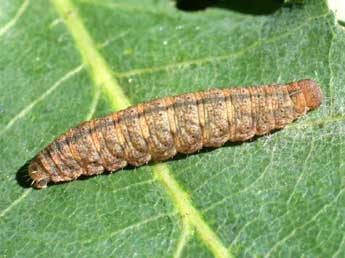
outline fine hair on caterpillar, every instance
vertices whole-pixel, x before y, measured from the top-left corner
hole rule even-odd
[[[105,171],[116,171],[128,165],[139,166],[145,164],[152,160],[159,161],[171,158],[178,153],[193,153],[204,147],[219,147],[228,141],[235,142],[240,142],[284,127],[307,112],[318,107],[322,101],[321,89],[313,80],[306,79],[283,85],[267,85],[252,87],[239,87],[223,89],[213,89],[201,92],[189,93],[154,100],[129,107],[125,109],[91,121],[84,122],[58,137],[44,149],[36,155],[29,165],[29,172],[33,186],[37,188],[45,188],[49,182],[62,182],[74,180],[82,175],[89,176],[103,173]]]

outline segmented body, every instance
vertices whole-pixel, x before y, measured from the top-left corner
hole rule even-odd
[[[45,188],[48,182],[57,182],[74,180],[82,175],[93,175],[102,173],[106,170],[115,171],[128,165],[139,166],[154,160],[165,160],[173,157],[177,152],[184,153],[192,153],[200,150],[203,146],[218,147],[229,141],[245,141],[256,135],[263,135],[275,129],[282,128],[308,111],[317,107],[321,104],[321,90],[313,80],[302,80],[284,85],[270,85],[254,87],[243,87],[224,89],[215,89],[153,100],[142,104],[136,105],[95,120],[85,122],[70,130],[56,139],[34,158],[29,167],[29,173],[36,188]]]

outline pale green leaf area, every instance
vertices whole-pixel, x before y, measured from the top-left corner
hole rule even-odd
[[[93,0],[0,0],[0,257],[300,257],[345,257],[345,75],[345,30],[335,20],[325,1],[315,0],[287,4],[268,14],[252,14],[215,6],[196,12],[186,12],[177,9],[172,1],[164,0],[99,1]],[[150,99],[216,87],[223,88],[239,85],[254,85],[287,82],[310,77],[320,84],[324,94],[324,101],[322,106],[285,129],[242,144],[229,144],[217,149],[208,149],[192,155],[180,155],[164,163],[124,169],[116,173],[52,186],[40,191],[22,185],[18,171],[26,171],[26,163],[39,151],[61,133],[83,121]]]

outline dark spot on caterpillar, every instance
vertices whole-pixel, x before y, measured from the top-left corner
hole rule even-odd
[[[282,128],[307,112],[316,108],[321,104],[322,96],[320,89],[313,80],[303,80],[285,85],[268,85],[246,88],[216,89],[153,100],[112,114],[96,120],[82,123],[58,138],[35,157],[30,163],[29,174],[35,188],[45,188],[48,183],[67,182],[82,176],[90,176],[102,173],[106,171],[115,171],[124,167],[128,164],[135,166],[146,164],[151,160],[157,161],[169,159],[179,153],[191,153],[199,151],[202,147],[217,147],[229,142],[242,142],[278,129]]]

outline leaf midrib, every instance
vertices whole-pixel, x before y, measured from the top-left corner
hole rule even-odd
[[[108,99],[112,107],[116,110],[120,110],[130,106],[130,102],[123,92],[121,87],[113,77],[113,73],[104,59],[98,51],[96,46],[93,40],[89,34],[72,3],[68,0],[52,0],[53,5],[63,20],[67,28],[74,40],[76,47],[80,53],[94,83],[95,90],[100,87],[102,92]],[[200,213],[193,205],[188,195],[175,180],[166,164],[154,164],[152,168],[154,175],[168,193],[175,207],[183,218],[186,218],[188,223],[195,228],[198,235],[209,250],[213,253],[215,257],[234,257],[227,249],[219,239],[215,232],[210,228],[202,217]]]

